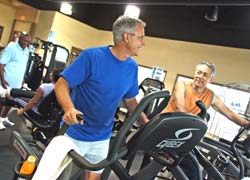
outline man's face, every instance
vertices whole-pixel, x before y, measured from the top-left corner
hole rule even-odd
[[[131,34],[133,33],[128,33],[129,38],[128,47],[130,51],[130,55],[133,56],[138,56],[139,54],[140,49],[144,46],[145,46],[144,36],[145,38],[144,26],[142,24],[138,24],[135,29],[135,33]]]
[[[30,39],[29,35],[24,35],[19,38],[19,43],[20,45],[23,49],[29,46],[30,40]]]
[[[195,71],[194,80],[194,86],[196,87],[203,88],[201,87],[206,87],[207,83],[211,82],[212,79],[211,74],[212,71],[211,70],[207,65],[201,65],[197,66],[197,67]]]

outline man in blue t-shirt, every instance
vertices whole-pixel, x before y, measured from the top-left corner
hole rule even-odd
[[[144,32],[145,24],[142,20],[133,18],[126,16],[121,16],[113,23],[113,35],[114,45],[85,49],[69,67],[62,72],[62,77],[56,82],[55,90],[58,101],[64,110],[64,114],[63,118],[66,123],[70,125],[65,134],[70,137],[80,149],[82,156],[92,163],[96,163],[106,158],[108,151],[111,134],[114,121],[114,115],[121,100],[123,99],[130,113],[136,108],[137,104],[135,97],[138,93],[138,65],[130,56],[138,56],[140,49],[145,45],[144,38]],[[86,172],[88,180],[99,180],[101,171]],[[141,114],[140,119],[142,123],[147,123],[148,120],[145,114]],[[76,114],[83,114],[84,120],[79,123],[76,118]]]
[[[22,33],[19,38],[18,42],[14,43],[10,43],[4,50],[2,56],[1,54],[0,63],[0,85],[3,91],[5,89],[17,88],[21,88],[22,86],[25,71],[27,62],[29,57],[29,51],[28,47],[30,42],[30,37],[27,33]],[[10,109],[10,107],[0,105],[0,117],[1,115],[0,123],[3,123],[7,125],[12,125],[15,123],[10,122],[7,117],[6,117]]]

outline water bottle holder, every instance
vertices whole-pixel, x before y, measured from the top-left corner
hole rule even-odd
[[[33,173],[30,175],[25,175],[20,173],[20,169],[22,164],[23,164],[24,161],[22,161],[18,162],[15,166],[15,169],[14,170],[16,175],[19,177],[29,180],[31,180],[32,176],[33,178],[34,173]]]

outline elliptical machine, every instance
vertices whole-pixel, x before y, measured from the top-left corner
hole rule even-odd
[[[74,150],[70,151],[68,155],[73,158],[73,162],[82,169],[97,170],[108,167],[110,167],[120,179],[126,180],[131,179],[137,180],[154,178],[160,170],[166,166],[171,167],[176,177],[181,176],[177,179],[186,179],[182,171],[178,166],[178,164],[187,153],[198,143],[204,135],[207,129],[207,126],[199,116],[193,115],[186,113],[166,113],[155,117],[146,125],[140,129],[131,137],[125,141],[125,136],[133,124],[151,101],[155,99],[162,98],[170,95],[167,91],[157,91],[147,95],[142,99],[132,115],[127,119],[113,140],[108,157],[102,161],[96,164],[92,164],[78,154]],[[128,159],[140,150],[148,154],[154,159],[144,168],[132,175],[130,175],[128,171],[119,160],[121,159]],[[21,149],[28,149],[33,152],[26,153],[34,153],[27,143],[25,144],[23,139],[17,136],[16,132],[13,132],[12,143],[16,148],[24,147]],[[171,162],[166,158],[165,154],[171,157],[174,161]],[[64,129],[68,126],[64,124],[63,129]]]
[[[199,145],[201,151],[204,155],[210,159],[210,160],[226,179],[235,179],[240,180],[249,178],[249,167],[250,163],[249,159],[245,156],[247,154],[244,152],[249,150],[242,146],[243,145],[238,144],[239,140],[244,136],[246,131],[247,133],[250,129],[250,125],[248,124],[247,126],[241,129],[230,144],[227,144],[207,138],[203,139]]]
[[[146,78],[140,83],[139,88],[139,94],[141,90],[142,94],[143,92],[143,96],[145,96],[153,92],[164,90],[165,86],[164,82],[161,81],[156,79],[148,78]],[[165,96],[167,97],[155,99],[150,102],[145,109],[144,112],[148,117],[150,119],[154,116],[160,113],[162,110],[167,104],[170,98],[170,96]],[[113,129],[113,132],[117,132],[120,129],[123,124],[124,120],[121,120],[119,116],[119,113],[121,108],[125,107],[125,106],[122,101],[120,105],[117,109],[115,116],[115,121]],[[133,128],[138,129],[140,125],[139,126],[137,122],[135,122]],[[126,120],[127,117],[128,119],[129,114],[127,113],[124,115]],[[131,129],[132,131],[134,130],[132,129]]]

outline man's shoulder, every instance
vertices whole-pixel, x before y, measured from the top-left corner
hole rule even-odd
[[[4,52],[10,52],[14,50],[15,48],[16,50],[16,43],[15,42],[11,42],[5,47]]]
[[[11,48],[11,47],[16,45],[16,42],[12,42],[11,40],[10,44],[9,42],[6,48]]]
[[[100,55],[107,54],[108,52],[108,46],[100,46],[96,47],[92,47],[84,49],[81,53],[83,56],[84,54],[90,57],[94,57],[98,55],[98,56]]]
[[[7,50],[5,51],[14,52],[23,52],[24,51],[29,52],[29,49],[27,47],[24,49],[20,46],[18,42],[10,42],[5,49]]]
[[[129,63],[133,64],[134,66],[138,66],[138,64],[135,59],[131,58],[133,57],[128,57],[126,61]]]
[[[108,49],[108,46],[100,46],[96,47],[92,47],[84,49],[83,52],[92,52],[105,51]]]
[[[206,87],[207,91],[208,91],[212,94],[214,94],[214,91],[208,87]]]

